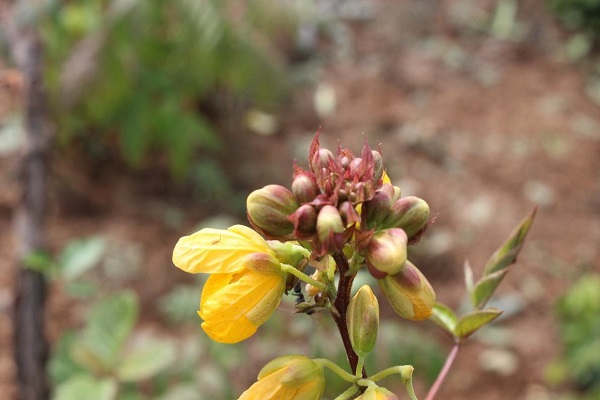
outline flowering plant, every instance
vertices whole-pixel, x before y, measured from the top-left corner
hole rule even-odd
[[[384,169],[382,155],[365,144],[358,158],[347,149],[339,147],[336,154],[320,145],[318,132],[309,149],[309,171],[295,165],[291,190],[279,185],[269,185],[250,194],[247,199],[247,218],[254,229],[239,224],[224,230],[207,228],[178,240],[173,253],[173,263],[186,272],[211,274],[202,291],[199,314],[203,321],[202,328],[216,342],[235,343],[252,336],[277,308],[284,294],[295,293],[307,298],[296,305],[298,313],[310,313],[326,309],[336,323],[349,363],[349,371],[326,359],[311,359],[302,355],[283,356],[269,362],[259,373],[257,382],[242,394],[240,399],[280,399],[301,400],[320,399],[325,387],[323,368],[328,368],[348,383],[348,388],[335,399],[398,399],[396,395],[376,383],[393,374],[399,374],[411,400],[417,399],[412,384],[412,365],[394,366],[371,375],[364,368],[365,358],[375,349],[379,323],[379,303],[370,286],[365,284],[352,296],[353,282],[359,270],[366,269],[378,283],[380,291],[400,317],[416,321],[430,319],[453,337],[455,345],[436,381],[427,395],[427,400],[433,399],[464,339],[499,316],[501,311],[485,305],[517,256],[532,223],[535,211],[523,221],[486,264],[482,278],[475,283],[472,271],[467,267],[467,284],[474,310],[460,318],[448,307],[436,301],[435,292],[425,276],[408,258],[407,246],[419,242],[432,221],[428,204],[416,196],[403,196],[399,187],[392,184]]]

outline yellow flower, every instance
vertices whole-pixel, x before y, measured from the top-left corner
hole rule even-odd
[[[398,400],[398,397],[396,395],[384,388],[378,387],[369,387],[363,394],[359,396],[356,400]]]
[[[236,343],[249,337],[255,333],[258,327],[266,321],[278,306],[284,291],[287,274],[281,270],[281,266],[274,253],[263,238],[251,229],[240,225],[235,225],[226,230],[207,228],[188,236],[181,238],[175,247],[173,254],[173,263],[182,270],[191,273],[212,273],[206,282],[201,296],[199,316],[204,320],[202,327],[210,338],[220,343]]]
[[[325,382],[322,366],[307,357],[299,355],[292,355],[290,356],[284,356],[273,360],[263,367],[258,376],[258,381],[255,383],[240,396],[239,400],[319,400],[323,394]]]

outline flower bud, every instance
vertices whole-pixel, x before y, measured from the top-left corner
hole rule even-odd
[[[370,386],[363,394],[356,398],[356,400],[398,400],[398,398],[395,394],[384,388],[374,386]]]
[[[329,239],[331,235],[342,233],[345,229],[341,216],[337,209],[333,206],[329,205],[325,205],[319,212],[317,219],[317,231],[319,240],[324,242]]]
[[[372,150],[373,160],[374,164],[373,181],[376,185],[379,183],[383,176],[384,171],[383,166],[383,159],[381,155],[378,151]]]
[[[312,158],[309,162],[310,167],[313,172],[319,174],[323,168],[329,169],[330,163],[334,162],[335,158],[334,154],[330,150],[322,148],[319,148]]]
[[[366,222],[366,227],[369,229],[376,229],[388,215],[392,204],[390,199],[393,195],[393,187],[389,184],[384,184],[381,188],[376,191],[374,197],[370,200],[364,203],[362,207],[363,220]]]
[[[373,349],[375,345],[377,337],[379,322],[379,307],[377,299],[368,285],[363,285],[356,294],[350,301],[347,311],[346,320],[352,346],[357,355],[364,357],[368,355]]]
[[[389,214],[382,224],[382,228],[403,228],[409,239],[425,227],[429,218],[430,212],[429,206],[424,200],[414,196],[407,196],[399,199],[393,203]]]
[[[407,236],[403,230],[398,228],[391,228],[375,233],[366,249],[366,261],[370,270],[374,269],[381,272],[392,275],[396,274],[402,270],[405,264],[407,257]]]
[[[412,320],[420,320],[427,319],[432,313],[432,309],[435,303],[435,294],[429,282],[416,266],[409,261],[406,262],[403,270],[397,274],[393,275],[389,275],[383,279],[379,280],[380,287],[392,307],[399,316]]]
[[[253,191],[247,198],[247,212],[250,223],[258,230],[266,236],[274,238],[284,238],[293,232],[294,227],[288,216],[294,212],[299,206],[291,191],[280,185],[267,185],[261,189]]]
[[[401,196],[401,188],[397,186],[393,186],[393,189],[394,193],[391,200],[393,205]]]
[[[316,209],[312,206],[308,204],[305,204],[301,206],[289,217],[293,224],[294,228],[294,235],[299,239],[307,238],[312,236],[316,233],[317,213]]]
[[[293,355],[276,358],[263,367],[259,373],[257,382],[244,392],[238,400],[265,399],[286,399],[303,400],[320,399],[323,393],[325,384],[323,369],[321,365],[310,359],[304,356],[298,355]]]
[[[342,219],[346,226],[349,226],[358,222],[360,222],[360,217],[358,213],[350,201],[345,201],[338,206],[338,210]]]
[[[313,179],[305,173],[304,174],[300,174],[294,177],[292,184],[292,192],[300,204],[308,203],[314,200],[319,193],[319,189],[314,179]]]

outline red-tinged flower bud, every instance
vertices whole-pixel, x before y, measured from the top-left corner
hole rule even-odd
[[[379,305],[377,299],[368,285],[363,285],[356,294],[350,301],[347,310],[346,320],[351,343],[354,350],[359,356],[364,357],[368,355],[373,349],[377,338],[379,322]]]
[[[383,159],[381,155],[378,151],[372,150],[372,152],[374,164],[373,181],[376,186],[379,183],[383,176],[384,169],[383,168]]]
[[[426,319],[432,314],[432,310],[436,300],[434,291],[429,282],[417,267],[409,261],[407,261],[402,271],[395,275],[389,275],[383,279],[379,280],[380,287],[392,307],[399,316],[412,320],[421,320]]]
[[[317,213],[316,209],[312,206],[308,204],[305,204],[301,206],[289,217],[293,224],[294,228],[294,236],[299,239],[303,239],[308,238],[316,234],[317,217]]]
[[[389,214],[382,224],[382,228],[402,228],[406,233],[409,239],[416,235],[419,231],[425,227],[429,218],[430,212],[429,206],[424,200],[414,196],[407,196],[399,199],[393,204],[389,213]]]
[[[393,187],[389,184],[384,184],[381,188],[376,191],[372,199],[364,203],[362,207],[362,213],[363,221],[368,229],[372,229],[377,228],[388,215],[392,204],[390,199],[393,195]]]
[[[358,175],[362,173],[362,169],[363,159],[359,157],[355,157],[350,163],[348,167],[349,173],[351,177]]]
[[[332,235],[339,234],[343,233],[345,229],[341,216],[337,209],[333,206],[329,205],[325,205],[319,212],[317,219],[317,231],[319,240],[323,242],[327,241]]]
[[[343,221],[345,222],[345,226],[349,226],[355,223],[360,222],[360,216],[352,204],[351,202],[345,201],[338,206],[338,210],[341,216]]]
[[[393,193],[392,200],[392,204],[396,202],[397,200],[401,198],[401,188],[397,186],[393,186]]]
[[[311,169],[314,173],[319,174],[323,168],[329,169],[331,162],[335,162],[335,156],[329,149],[319,148],[317,152],[316,152],[311,160],[309,160],[309,165]]]
[[[387,274],[394,275],[401,271],[404,267],[407,257],[407,236],[403,230],[398,228],[391,228],[375,233],[366,249],[366,253],[365,258],[370,271],[373,269]]]
[[[278,239],[288,239],[294,228],[292,221],[288,217],[297,209],[299,205],[291,191],[284,187],[279,185],[269,185],[251,193],[247,199],[247,213],[250,223],[265,236]]]
[[[309,176],[305,174],[300,174],[295,177],[292,183],[292,192],[300,204],[308,203],[314,200],[319,193],[319,189],[315,180]]]

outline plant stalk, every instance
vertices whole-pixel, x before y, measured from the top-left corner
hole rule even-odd
[[[456,342],[453,347],[446,360],[443,367],[429,391],[425,399],[426,400],[433,400],[435,397],[441,385],[447,376],[450,369],[455,360],[457,355],[460,348],[460,343]]]
[[[337,296],[335,300],[334,306],[338,314],[332,312],[331,314],[339,330],[351,369],[352,373],[356,375],[359,358],[352,347],[346,321],[346,315],[348,306],[350,301],[352,285],[356,274],[346,274],[349,270],[349,264],[347,259],[341,251],[333,254],[340,276],[338,287]],[[364,367],[362,373],[363,378],[367,377]]]

